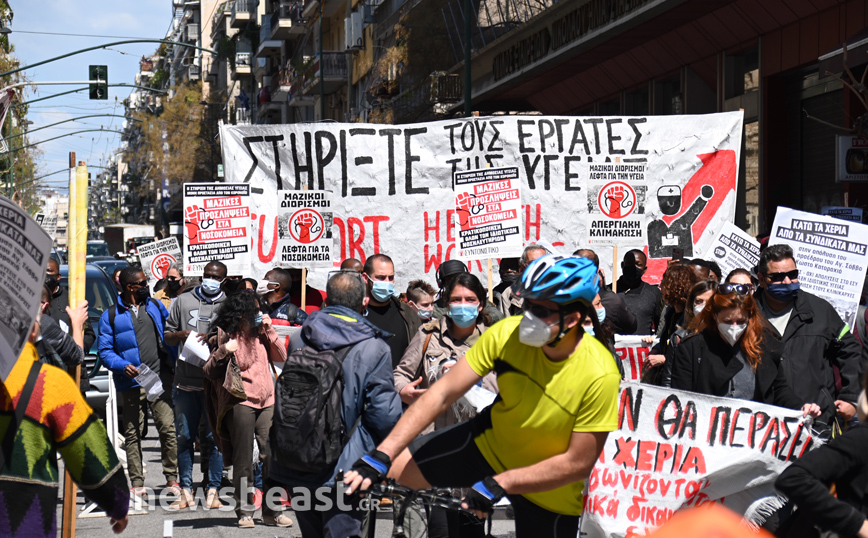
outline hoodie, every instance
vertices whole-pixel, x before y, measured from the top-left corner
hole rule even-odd
[[[212,297],[202,293],[201,286],[177,296],[173,304],[166,323],[166,332],[175,332],[189,330],[207,335],[210,331],[210,326],[226,297],[222,291]],[[179,360],[177,361],[174,380],[175,386],[189,390],[203,390],[204,384],[203,368]],[[178,344],[178,354],[183,350],[184,342]]]
[[[402,410],[400,399],[395,388],[392,371],[390,350],[384,339],[392,335],[369,323],[361,314],[343,306],[330,306],[310,314],[299,333],[294,335],[290,342],[290,352],[307,345],[319,350],[334,349],[353,345],[343,362],[344,386],[342,396],[342,419],[349,430],[361,416],[361,421],[344,448],[334,467],[322,473],[300,473],[280,466],[279,454],[273,454],[269,476],[277,482],[289,487],[310,487],[333,486],[337,469],[349,469],[355,461],[375,448],[390,432],[401,416]]]

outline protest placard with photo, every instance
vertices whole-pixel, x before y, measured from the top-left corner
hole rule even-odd
[[[455,173],[454,178],[455,202],[455,236],[457,240],[457,257],[466,260],[511,257],[517,257],[521,255],[523,248],[520,232],[522,226],[520,186],[518,180],[518,167],[490,168]]]
[[[166,277],[166,272],[171,264],[180,262],[182,253],[176,237],[170,237],[170,238],[146,244],[138,247],[138,254],[142,269],[148,279],[151,289],[160,280]]]
[[[581,523],[581,537],[595,538],[645,535],[664,524],[678,510],[718,502],[744,517],[752,525],[762,524],[768,515],[783,506],[785,499],[777,495],[773,482],[785,468],[819,443],[803,423],[800,411],[781,408],[750,401],[724,398],[623,381],[619,400],[618,429],[609,434],[603,450],[586,483],[585,511]]]
[[[186,183],[184,187],[184,249],[183,254],[185,273],[193,275],[201,274],[209,261],[218,260],[224,263],[227,267],[228,274],[246,275],[250,273],[250,251],[251,245],[250,228],[251,218],[249,205],[250,185],[230,183]]]
[[[274,264],[281,267],[295,268],[332,267],[331,253],[334,240],[332,232],[333,217],[332,208],[332,193],[328,191],[293,191],[286,190],[278,192],[277,224],[278,228],[277,253]]]
[[[819,215],[779,206],[776,214],[769,244],[787,244],[793,249],[801,287],[806,290],[828,301],[850,327],[855,327],[855,319],[866,273],[868,248],[868,225],[843,221],[830,216]]]
[[[28,213],[5,197],[0,196],[0,380],[5,380],[15,363],[29,335],[40,305],[47,260],[51,252],[52,240]]]
[[[760,244],[750,235],[731,223],[725,223],[704,255],[704,260],[714,261],[719,265],[724,278],[734,269],[741,268],[751,271],[758,265],[760,254]]]

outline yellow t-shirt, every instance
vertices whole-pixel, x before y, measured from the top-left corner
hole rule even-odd
[[[497,371],[500,398],[491,409],[491,427],[475,438],[476,444],[486,460],[497,473],[534,464],[567,451],[572,432],[605,432],[617,429],[617,410],[620,376],[612,354],[596,339],[586,335],[573,355],[559,363],[549,360],[540,349],[519,343],[518,330],[521,316],[514,316],[503,320],[487,330],[466,354],[467,363],[478,375],[483,376],[493,369]],[[581,515],[583,505],[582,498],[583,480],[549,491],[523,495],[546,510],[565,515]]]

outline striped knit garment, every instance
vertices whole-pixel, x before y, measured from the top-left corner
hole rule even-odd
[[[95,502],[112,518],[121,519],[128,513],[129,493],[127,481],[103,424],[88,406],[75,383],[67,373],[55,367],[43,364],[21,425],[16,435],[12,453],[0,475],[0,538],[57,537],[56,513],[59,481],[57,453],[62,455],[65,466],[86,497]],[[5,382],[0,384],[0,441],[4,438],[7,429],[14,418],[14,403],[18,402],[32,364],[38,358],[34,347],[28,343]]]

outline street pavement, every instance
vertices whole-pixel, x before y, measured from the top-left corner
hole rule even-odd
[[[144,515],[130,515],[130,521],[124,535],[133,537],[164,538],[164,521],[172,521],[173,538],[215,538],[243,536],[247,538],[285,538],[302,536],[296,525],[296,518],[290,509],[287,513],[295,524],[290,528],[269,527],[262,524],[257,512],[255,529],[239,529],[234,511],[222,510],[205,510],[199,505],[195,511],[170,512],[160,507],[160,502],[155,502],[154,508]],[[148,437],[142,442],[145,467],[145,485],[158,494],[165,480],[161,470],[159,445],[155,426],[151,422]],[[108,519],[104,517],[76,518],[76,536],[80,538],[106,538],[112,536]],[[506,518],[504,509],[498,508],[493,522],[492,535],[496,538],[514,538],[514,522]],[[376,538],[389,538],[392,533],[392,515],[390,510],[383,510],[378,515],[376,527]],[[62,522],[63,488],[61,483],[57,507],[58,529]],[[197,456],[194,471],[194,483],[199,483],[202,477]],[[77,510],[80,515],[85,505],[83,494],[78,490]],[[61,460],[61,477],[63,472]]]

